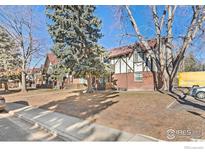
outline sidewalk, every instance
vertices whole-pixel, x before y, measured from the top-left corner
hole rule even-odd
[[[51,133],[56,134],[62,138],[67,141],[158,141],[160,140],[154,138],[139,134],[132,134],[122,131],[116,129],[110,128],[97,124],[92,121],[84,120],[78,118],[55,112],[49,111],[42,109],[15,103],[7,103],[7,107],[6,109],[9,113],[33,124],[38,125],[46,129],[51,132]]]

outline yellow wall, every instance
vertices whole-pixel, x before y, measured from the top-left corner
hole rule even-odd
[[[178,86],[181,87],[192,87],[194,85],[205,86],[205,72],[180,72],[178,75]]]

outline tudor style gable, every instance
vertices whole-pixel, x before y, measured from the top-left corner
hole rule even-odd
[[[156,67],[152,59],[141,44],[137,43],[130,45],[112,49],[110,51],[109,57],[112,67],[114,75],[113,74],[114,80],[118,81],[117,82],[117,86],[118,88],[127,89],[153,89],[153,73],[156,73],[157,71]],[[156,41],[151,40],[153,41],[148,41],[151,48],[154,48],[156,44]]]

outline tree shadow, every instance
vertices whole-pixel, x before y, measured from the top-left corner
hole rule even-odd
[[[7,95],[21,92],[21,89],[10,89],[7,91],[3,90],[5,89],[0,89],[0,95]],[[33,91],[38,90],[41,88],[37,89],[39,88],[27,88],[27,91]]]
[[[21,101],[9,102],[11,103],[6,103],[6,109],[7,111],[11,111],[23,108],[24,107],[29,105],[30,104],[26,101],[20,100]]]
[[[26,101],[20,100],[21,101],[12,102],[15,103],[28,106],[30,104]]]
[[[185,105],[192,107],[196,109],[201,109],[199,110],[205,111],[205,106],[197,103],[198,102],[195,102],[191,101],[193,100],[187,99],[187,94],[183,93],[182,94],[181,96],[179,93],[173,92],[168,94],[169,95],[172,97],[176,99],[176,102],[177,100],[180,104]]]
[[[205,117],[203,116],[201,116],[203,115],[194,111],[187,111],[190,113],[197,116],[201,117],[201,118],[205,119]]]
[[[78,117],[83,119],[87,119],[89,117],[93,116],[101,111],[106,109],[116,103],[118,103],[118,99],[117,101],[115,98],[119,97],[118,92],[103,92],[87,93],[83,93],[83,91],[82,90],[78,90],[76,95],[72,96],[70,96],[62,100],[54,101],[48,103],[38,107],[45,109],[53,111],[62,113],[73,116]]]
[[[13,89],[6,91],[2,89],[1,91],[0,89],[0,95],[7,95],[20,92],[22,90],[18,89]]]
[[[37,110],[34,108],[27,107],[29,108],[23,108],[20,110],[16,111],[16,113],[25,118],[31,120],[36,122],[34,123],[41,123],[42,128],[48,128],[53,130],[51,131],[57,131],[57,136],[68,141],[119,141],[122,139],[127,140],[131,137],[130,136],[126,137],[127,134],[125,134],[120,131],[115,129],[111,129],[101,125],[95,123],[94,124],[95,120],[83,120],[79,118],[63,115],[65,114],[60,114],[56,112],[54,113],[50,111],[44,110]],[[35,134],[30,137],[26,137],[26,140],[34,140],[38,139],[43,140],[50,140],[50,136],[49,138],[45,138],[41,137],[37,134],[38,136],[35,137]],[[27,129],[30,129],[28,130],[34,129],[38,126],[36,125],[33,126]],[[35,112],[35,115],[32,115],[33,112]],[[2,124],[1,122],[0,125]]]
[[[200,99],[196,98],[195,97],[196,100],[201,102],[204,103],[205,103],[205,100]]]

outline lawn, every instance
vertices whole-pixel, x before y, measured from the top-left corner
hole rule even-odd
[[[84,119],[91,119],[97,123],[122,130],[132,133],[138,133],[148,135],[163,140],[167,140],[167,129],[182,130],[197,130],[204,131],[205,127],[204,118],[203,116],[197,116],[188,111],[182,107],[177,107],[178,103],[174,103],[175,99],[170,96],[156,92],[113,92],[109,91],[103,92],[98,92],[91,94],[86,94],[79,90],[59,90],[34,90],[27,93],[28,94],[23,94],[18,92],[5,95],[4,96],[8,102],[17,102],[39,107],[50,110],[63,113],[69,115],[75,116]],[[190,136],[184,135],[180,135],[173,139],[178,141],[182,140],[190,141]],[[205,139],[205,134],[202,134],[202,138]]]

